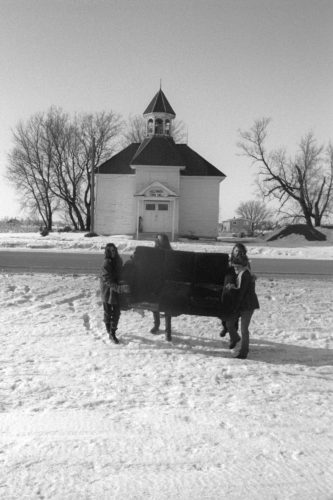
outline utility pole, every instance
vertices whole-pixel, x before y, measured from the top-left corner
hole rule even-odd
[[[94,223],[95,201],[95,174],[94,170],[95,166],[95,137],[93,137],[92,142],[92,157],[91,178],[91,186],[90,207],[90,232],[94,232]]]

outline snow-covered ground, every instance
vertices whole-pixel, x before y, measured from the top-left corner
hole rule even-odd
[[[85,237],[84,233],[62,233],[54,232],[43,238],[39,233],[0,233],[0,250],[14,250],[62,251],[71,252],[102,253],[106,243],[111,241],[115,243],[121,253],[131,253],[137,245],[154,246],[154,241],[135,240],[127,236],[100,236],[91,238]],[[283,239],[268,243],[261,239],[244,241],[248,249],[248,256],[258,258],[262,257],[269,258],[326,259],[333,260],[333,230],[326,230],[327,242],[312,242],[299,235],[291,235]],[[236,240],[230,238],[220,242],[212,241],[193,241],[184,239],[172,244],[173,248],[177,250],[182,250],[216,252],[230,252]]]
[[[152,313],[122,312],[119,325],[120,346],[110,344],[105,335],[97,276],[30,274],[2,274],[0,292],[0,499],[97,499],[286,500],[328,500],[333,498],[333,362],[333,281],[258,278],[257,288],[261,309],[255,313],[251,326],[251,348],[248,360],[238,360],[231,357],[227,340],[219,337],[220,325],[216,318],[181,316],[173,319],[173,342],[168,344],[162,335],[151,335]],[[81,250],[82,242],[98,246],[86,250],[99,252],[107,240],[79,237],[75,242],[67,242],[68,248]],[[333,258],[331,246],[312,245],[311,258]],[[206,251],[215,251],[216,245],[204,245]],[[325,257],[318,257],[319,249],[326,249]],[[58,248],[66,241],[61,234]],[[202,249],[196,242],[190,249]],[[298,247],[309,258],[310,252]],[[249,246],[250,257],[256,247]]]

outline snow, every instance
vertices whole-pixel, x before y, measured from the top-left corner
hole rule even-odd
[[[258,278],[257,291],[261,307],[254,315],[251,325],[250,354],[247,360],[232,359],[228,346],[228,338],[219,338],[220,324],[216,318],[188,316],[173,317],[173,341],[167,343],[162,330],[160,335],[151,335],[152,316],[151,312],[123,311],[119,323],[120,345],[110,344],[104,331],[97,275],[13,274],[2,274],[0,293],[0,499],[172,499],[327,500],[332,498],[333,402],[333,291],[332,280]],[[0,234],[3,249],[6,242],[27,249],[38,243],[54,245],[51,250],[81,251],[83,244],[87,252],[101,252],[101,246],[111,238],[85,238],[79,235],[56,234],[46,240],[36,236]],[[318,245],[300,247],[263,247],[270,257],[302,254],[304,258],[332,258],[332,246]],[[221,251],[221,245],[197,243],[176,244],[184,248]],[[138,242],[118,236],[118,242],[129,252]],[[254,256],[257,246],[249,246],[249,254]]]
[[[117,246],[120,253],[131,254],[137,245],[154,246],[154,241],[136,240],[128,236],[120,235],[91,237],[85,237],[85,233],[80,232],[74,233],[63,233],[53,232],[44,238],[38,233],[0,233],[0,250],[27,251],[54,251],[59,252],[64,251],[68,252],[95,253],[101,253],[108,242],[114,242]],[[283,239],[268,243],[263,240],[243,240],[247,247],[249,257],[260,258],[281,258],[314,259],[333,260],[333,230],[320,230],[327,233],[327,242],[313,242],[305,240],[303,236],[297,235],[291,235]],[[177,250],[185,250],[205,252],[230,252],[235,242],[233,238],[223,240],[225,241],[185,240],[179,241],[172,244],[173,248]]]

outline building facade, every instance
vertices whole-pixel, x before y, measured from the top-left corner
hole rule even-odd
[[[190,235],[212,237],[217,236],[219,205],[219,188],[226,175],[208,162],[186,144],[176,144],[172,136],[173,122],[176,115],[161,88],[150,102],[143,115],[146,123],[146,136],[142,143],[133,143],[96,168],[95,230],[100,234],[112,235],[119,234],[127,234],[139,237],[140,233],[151,234],[159,232],[168,233],[173,241],[178,235]]]

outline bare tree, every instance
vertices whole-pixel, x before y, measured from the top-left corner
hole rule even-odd
[[[254,229],[257,229],[263,222],[268,220],[272,216],[272,211],[267,208],[265,204],[257,200],[250,200],[252,201],[242,202],[236,210],[236,214],[251,221]]]
[[[26,204],[30,209],[39,213],[48,229],[52,229],[52,215],[55,209],[59,207],[66,212],[74,228],[84,230],[90,228],[90,214],[91,174],[98,164],[106,159],[114,153],[118,146],[122,122],[120,116],[112,112],[103,112],[92,114],[83,114],[72,118],[60,109],[53,107],[47,113],[34,115],[26,125],[19,124],[14,134],[14,147],[9,157],[9,163],[7,171],[7,177],[20,193]]]
[[[53,191],[63,202],[74,227],[82,230],[90,228],[91,222],[90,218],[91,194],[91,178],[92,170],[96,168],[99,163],[107,159],[117,149],[122,123],[120,116],[112,112],[103,112],[92,114],[81,114],[71,119],[56,108],[49,113],[47,125],[48,135],[52,138],[54,173]]]
[[[269,152],[266,147],[267,128],[270,120],[265,118],[256,121],[249,131],[239,132],[242,139],[238,144],[244,155],[259,165],[258,178],[258,185],[264,197],[274,198],[279,201],[281,212],[288,212],[291,202],[299,207],[299,213],[305,220],[309,227],[320,226],[322,218],[331,209],[333,181],[333,147],[331,143],[325,150],[323,145],[318,145],[311,132],[301,139],[298,151],[294,158],[288,158],[285,149],[276,150]]]
[[[8,180],[20,194],[21,206],[28,209],[31,214],[38,214],[41,218],[45,226],[48,230],[52,230],[53,215],[59,204],[51,188],[52,168],[51,162],[44,150],[44,114],[37,114],[28,121],[26,125],[19,123],[13,133],[13,140],[14,146],[8,158],[8,163],[6,175]]]
[[[144,117],[141,115],[131,115],[128,119],[124,128],[123,135],[123,140],[122,142],[124,147],[132,143],[141,143],[145,139],[146,135],[146,123]],[[176,143],[182,143],[186,142],[187,133],[185,123],[179,120],[174,120],[172,130],[172,137]]]
[[[80,115],[77,120],[77,132],[79,140],[81,146],[78,150],[77,161],[84,173],[85,182],[83,188],[83,198],[86,229],[90,228],[91,224],[91,209],[91,176],[93,169],[96,170],[97,166],[105,161],[109,158],[119,149],[121,140],[121,133],[124,127],[124,123],[119,115],[111,111],[107,113],[103,112],[92,114],[88,114]]]

